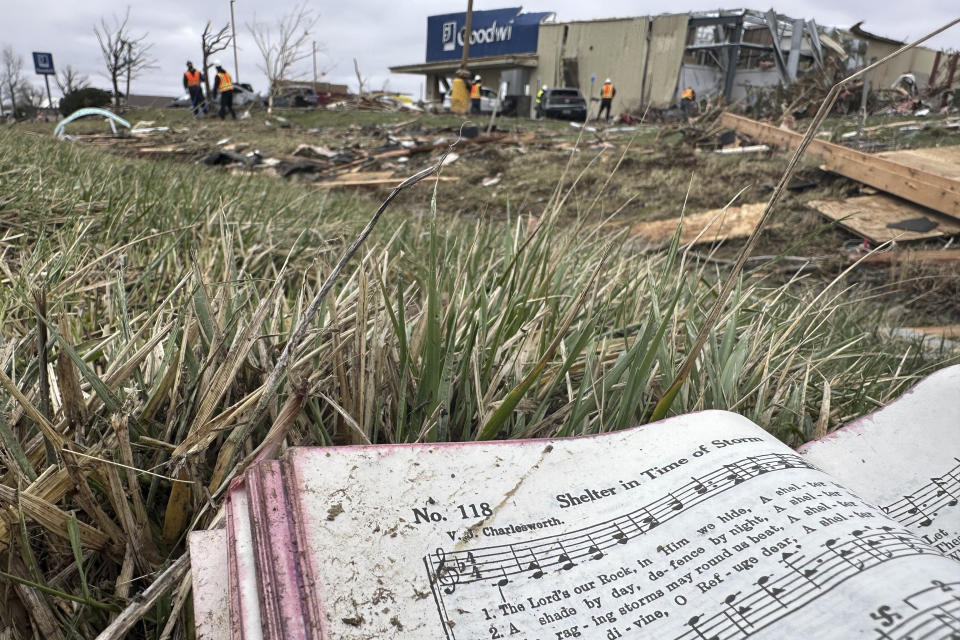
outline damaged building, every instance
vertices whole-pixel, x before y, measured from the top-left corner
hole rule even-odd
[[[678,103],[681,91],[690,86],[701,99],[723,95],[729,100],[746,100],[753,89],[792,84],[805,75],[830,63],[835,68],[856,69],[888,55],[904,43],[868,33],[859,23],[848,30],[818,25],[813,18],[791,17],[769,11],[735,10],[560,22],[552,12],[524,13],[518,8],[473,12],[468,65],[470,72],[480,75],[484,85],[498,91],[508,109],[522,115],[532,111],[532,96],[540,86],[577,87],[589,98],[597,99],[603,79],[611,77],[617,88],[613,111],[641,111],[646,107],[665,108]],[[462,59],[466,16],[463,12],[427,18],[426,62],[392,67],[391,72],[420,74],[426,76],[426,101],[440,104]],[[918,46],[872,74],[874,87],[890,87],[906,74],[919,87],[951,88],[959,84],[958,56]]]

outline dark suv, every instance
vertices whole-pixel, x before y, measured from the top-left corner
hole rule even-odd
[[[543,116],[554,118],[566,118],[583,121],[587,118],[587,104],[580,90],[576,88],[553,88],[545,91],[541,99],[540,109]]]

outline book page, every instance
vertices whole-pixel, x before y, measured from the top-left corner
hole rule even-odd
[[[228,559],[225,529],[214,529],[206,531],[191,531],[188,536],[188,543],[190,556],[192,589],[195,623],[195,640],[226,640],[231,637],[229,592],[225,587],[228,583]]]
[[[802,637],[831,638],[941,637],[960,613],[960,565],[868,504],[748,420],[727,412],[707,411],[603,436],[542,441],[289,450],[285,466],[299,529],[301,567],[329,625],[331,638],[564,639],[671,638],[693,640]]]
[[[799,450],[806,459],[829,474],[865,500],[882,508],[888,516],[918,534],[945,554],[960,559],[960,396],[960,366],[953,366],[931,375],[891,404],[858,420],[818,441],[807,444]]]

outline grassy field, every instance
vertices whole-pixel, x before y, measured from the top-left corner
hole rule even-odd
[[[267,420],[249,421],[284,346],[332,267],[375,210],[382,195],[313,190],[309,183],[209,168],[178,160],[150,160],[54,140],[46,124],[0,129],[0,278],[0,380],[4,389],[0,427],[4,562],[0,616],[16,637],[91,638],[172,560],[183,554],[186,531],[214,520],[224,485],[260,447],[566,436],[614,431],[644,422],[693,342],[726,268],[680,248],[644,253],[603,222],[614,209],[638,198],[628,184],[657,200],[656,213],[678,215],[684,205],[720,206],[749,181],[765,184],[777,163],[706,158],[675,148],[637,155],[617,172],[615,192],[607,181],[619,157],[605,152],[553,152],[501,158],[503,172],[524,171],[495,197],[481,196],[488,209],[460,207],[462,194],[427,179],[397,199],[333,287],[270,401]],[[921,377],[958,359],[956,355],[885,337],[880,330],[911,310],[889,306],[890,281],[869,287],[839,270],[814,276],[775,259],[743,277],[671,413],[723,407],[744,414],[794,446],[887,403]],[[139,623],[133,638],[192,637],[186,589],[175,589]],[[298,129],[318,128],[316,141],[335,141],[338,130],[401,122],[399,114],[306,114]],[[198,124],[213,135],[249,136],[251,143],[288,148],[296,131],[243,122]],[[827,231],[813,225],[769,239],[770,248],[820,251]],[[137,117],[182,128],[193,127],[182,111]],[[574,139],[566,124],[549,124],[551,132]],[[472,190],[467,166],[458,190]]]

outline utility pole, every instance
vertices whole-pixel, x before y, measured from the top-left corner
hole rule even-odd
[[[237,53],[235,24],[234,7],[235,0],[230,0],[231,23],[233,52],[235,67],[234,83],[239,83],[239,77]]]
[[[470,76],[467,66],[469,54],[470,38],[472,30],[472,10],[473,0],[468,0],[466,14],[463,41],[463,54],[460,66],[455,75],[451,89],[451,111],[460,114],[465,114],[469,108],[469,94],[467,88],[466,83]]]
[[[466,15],[464,39],[463,51],[463,55],[460,68],[460,72],[468,73],[467,68],[467,61],[469,56],[470,38],[472,31],[472,8],[473,0],[468,0]]]
[[[317,74],[317,51],[316,42],[315,39],[312,43],[313,59],[313,81],[314,89],[316,92],[317,88],[318,77]]]
[[[49,82],[49,74],[44,74],[47,95],[48,97],[48,109],[53,109],[52,100]]]

